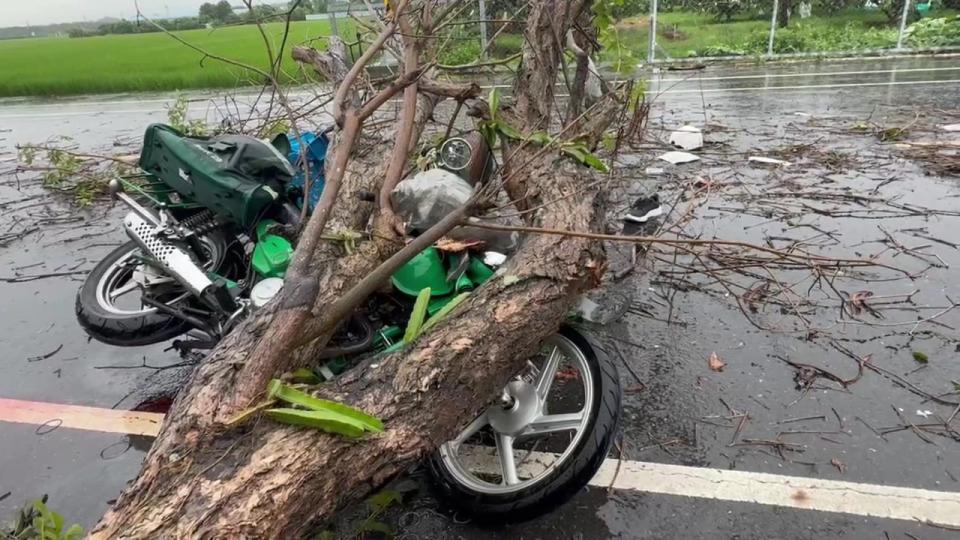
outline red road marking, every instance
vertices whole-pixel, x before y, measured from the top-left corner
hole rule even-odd
[[[164,416],[159,413],[140,412],[61,404],[0,398],[0,422],[9,422],[36,425],[44,425],[94,431],[148,436],[155,437],[159,432]]]

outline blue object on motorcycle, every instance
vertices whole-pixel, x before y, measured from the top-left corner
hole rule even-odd
[[[301,138],[308,149],[307,154],[309,170],[312,177],[309,198],[309,208],[311,212],[318,203],[325,184],[324,177],[324,163],[329,141],[326,133],[302,132]],[[288,159],[295,167],[299,163],[303,154],[300,143],[295,134],[287,134],[286,137],[289,148]],[[302,190],[304,183],[304,173],[301,168],[289,184],[291,188]],[[302,208],[303,203],[302,199],[297,199],[298,203]]]

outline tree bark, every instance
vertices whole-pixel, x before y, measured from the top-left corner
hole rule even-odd
[[[597,282],[605,264],[597,243],[579,237],[526,237],[517,253],[449,317],[405,349],[387,356],[368,358],[336,382],[325,384],[321,395],[358,407],[384,420],[385,433],[353,440],[257,418],[237,425],[231,422],[241,410],[262,399],[268,379],[310,360],[336,324],[323,311],[402,245],[384,219],[374,219],[372,239],[348,256],[336,243],[320,242],[308,264],[315,296],[302,322],[290,323],[281,297],[243,322],[201,363],[177,397],[139,475],[92,532],[91,538],[287,538],[305,535],[312,526],[329,518],[341,507],[372,492],[450,439],[482,410],[547,337],[558,328],[578,293]],[[527,222],[548,229],[599,230],[602,202],[589,170],[554,151],[526,144],[511,153],[513,177],[505,185],[511,198],[538,210],[524,215]],[[585,3],[544,0],[533,3],[517,89],[517,116],[540,128],[551,126],[552,90],[563,45],[541,47],[548,35],[564,36]],[[331,210],[326,231],[364,229],[375,207],[356,198],[357,191],[378,192],[387,164],[384,140],[361,139],[353,153],[335,206]],[[305,333],[321,336],[288,356],[262,355],[262,342]],[[420,98],[420,104],[435,103],[435,98]],[[423,128],[417,125],[412,140],[416,141]]]

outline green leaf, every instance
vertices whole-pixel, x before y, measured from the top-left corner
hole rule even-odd
[[[378,432],[382,432],[384,428],[382,421],[375,417],[352,407],[339,403],[315,397],[286,385],[278,379],[272,379],[268,387],[268,393],[270,398],[276,399],[314,411],[333,413],[346,417],[358,423],[366,430]]]
[[[928,363],[929,359],[928,355],[922,352],[918,351],[913,351],[912,354],[913,358],[916,362],[924,364]]]
[[[318,384],[323,382],[311,369],[305,368],[298,368],[291,373],[291,378],[298,383],[309,384]]]
[[[589,166],[601,172],[608,172],[609,168],[599,157],[592,153],[586,153],[584,157],[584,163]]]
[[[497,139],[497,128],[495,122],[487,121],[483,121],[479,123],[478,129],[490,148],[492,148],[496,145]]]
[[[383,490],[368,498],[367,504],[371,512],[377,513],[381,512],[394,504],[402,502],[403,495],[399,491],[393,490]]]
[[[504,122],[499,122],[497,125],[497,129],[507,137],[514,140],[522,139],[523,137],[522,133],[518,130],[512,126]]]
[[[426,315],[429,302],[431,295],[431,290],[429,287],[421,290],[414,305],[403,339],[403,342],[407,344],[411,343],[420,335]]]
[[[500,92],[498,88],[493,88],[489,95],[490,119],[492,122],[496,122],[497,114],[499,109],[500,99]]]
[[[538,131],[530,134],[527,138],[531,142],[545,146],[551,144],[553,140],[546,132],[542,131]]]
[[[342,415],[330,411],[316,410],[307,411],[299,409],[281,408],[279,409],[268,409],[265,413],[268,417],[276,421],[287,424],[314,428],[331,433],[357,438],[363,436],[364,428],[362,424]]]
[[[421,333],[425,332],[437,324],[451,312],[470,295],[469,291],[458,295],[452,299],[433,315],[423,326],[421,330]]]
[[[561,151],[583,164],[602,172],[610,171],[608,166],[594,154],[590,152],[584,144],[570,144],[562,147]]]
[[[78,524],[73,524],[65,531],[63,536],[65,540],[73,540],[82,538],[84,531],[82,527]]]

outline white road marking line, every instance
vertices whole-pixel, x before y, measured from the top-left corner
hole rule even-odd
[[[661,79],[654,77],[646,80],[657,84],[708,81],[725,81],[741,79],[772,79],[788,77],[832,77],[850,75],[881,75],[885,73],[922,73],[942,71],[960,71],[960,66],[948,67],[900,68],[863,70],[859,71],[819,71],[799,73],[766,73],[750,75],[722,75],[714,77],[702,77],[692,74],[688,77],[683,77],[675,79]],[[66,96],[63,103],[26,103],[9,102],[10,107],[24,106],[57,108],[66,105],[81,107],[97,107],[105,105],[116,105],[146,103],[169,103],[175,100],[174,97],[151,99],[120,99],[109,101],[90,101],[70,102]],[[256,97],[255,89],[245,88],[247,93],[237,94],[237,98],[252,98]],[[215,94],[210,96],[193,98],[191,100],[199,103],[218,98]],[[479,87],[488,90],[494,88],[511,88],[511,85],[499,84]],[[288,96],[295,97],[310,95],[310,92],[293,92]],[[0,107],[6,105],[0,101]],[[563,82],[556,85],[563,86]]]
[[[760,92],[790,90],[808,90],[841,88],[895,86],[953,84],[960,83],[960,79],[952,79],[948,80],[926,81],[902,81],[867,83],[848,83],[817,85],[805,85],[783,86],[716,88],[698,89],[666,89],[658,92],[650,91],[655,96],[661,96],[669,94],[703,94],[725,92]],[[166,111],[166,109],[145,109],[143,110],[89,111],[78,111],[54,113],[33,113],[0,115],[0,119],[82,116],[97,116],[141,114],[152,114]],[[554,97],[568,97],[568,94],[559,94]],[[497,88],[510,88],[505,85],[496,85]]]
[[[831,512],[890,519],[927,522],[950,527],[960,527],[960,493],[770,474],[629,461],[621,462],[619,474],[615,475],[618,460],[607,459],[590,485],[606,487],[612,484],[615,489],[641,491],[645,492]]]
[[[960,66],[952,66],[950,67],[910,68],[897,69],[852,71],[830,72],[810,72],[753,74],[749,75],[729,75],[710,77],[700,77],[694,74],[684,78],[664,79],[654,78],[647,82],[664,83],[732,80],[749,79],[783,78],[802,77],[822,77],[875,74],[895,74],[925,72],[952,71],[960,71]]]
[[[950,527],[960,527],[960,493],[878,485],[812,478],[633,461],[606,459],[598,472],[588,484],[592,486],[670,495],[850,514],[880,518],[927,522]],[[499,462],[492,447],[478,446],[464,446],[461,452],[462,463],[472,470],[499,476]],[[540,474],[557,458],[557,454],[515,450],[519,479],[528,479]]]
[[[691,94],[726,92],[750,92],[757,91],[761,92],[787,90],[801,90],[847,88],[888,86],[921,85],[953,84],[960,83],[960,79],[951,79],[949,80],[925,81],[902,81],[867,83],[845,83],[818,85],[770,86],[752,87],[713,88],[705,89],[688,89],[674,90],[668,89],[657,92],[652,90],[648,93],[658,96],[670,94]]]
[[[926,522],[949,527],[960,527],[960,493],[731,470],[726,470],[612,459],[606,459],[598,472],[590,482],[590,486],[670,495],[840,513],[880,518]],[[0,421],[107,432],[157,436],[164,415],[157,413],[149,413],[0,398]],[[515,450],[519,459],[518,474],[522,479],[538,474],[556,458],[556,454]],[[469,447],[464,454],[464,461],[472,469],[499,474],[499,464],[489,447]]]
[[[750,503],[890,519],[929,522],[950,527],[960,527],[960,493],[771,474],[645,462],[607,459],[590,482],[591,486],[606,488],[611,485],[616,489],[725,501]],[[162,414],[0,398],[0,422],[8,422],[116,433],[156,436],[163,421]],[[557,457],[554,453],[517,451],[520,478],[528,478],[539,473]],[[464,453],[464,460],[470,467],[495,474],[499,473],[499,463],[487,447],[468,447]]]

